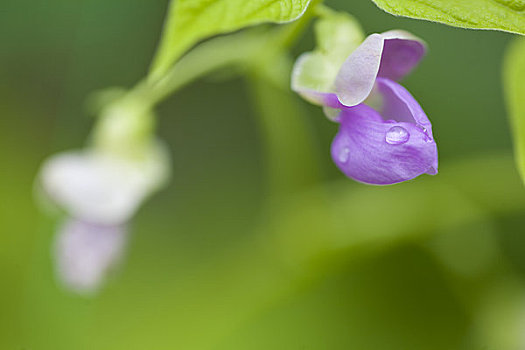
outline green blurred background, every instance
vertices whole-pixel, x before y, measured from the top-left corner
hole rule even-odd
[[[354,183],[339,173],[329,158],[329,146],[337,127],[324,118],[320,109],[309,105],[289,93],[239,78],[225,80],[215,75],[188,86],[159,106],[159,133],[169,143],[173,161],[173,178],[168,188],[151,198],[134,219],[127,261],[96,298],[80,297],[61,288],[54,277],[50,247],[57,223],[40,212],[33,195],[33,181],[43,159],[56,151],[82,147],[94,120],[86,113],[86,98],[96,90],[114,86],[130,87],[145,75],[161,31],[168,0],[34,0],[30,2],[2,0],[0,16],[0,348],[21,350],[52,349],[367,349],[374,350],[481,349],[516,350],[525,348],[525,193],[514,166],[501,85],[501,61],[511,34],[450,28],[443,25],[394,17],[379,10],[370,0],[328,1],[329,6],[354,14],[368,33],[403,28],[427,40],[430,52],[419,68],[404,82],[431,118],[440,153],[440,174],[389,187],[372,187]],[[267,168],[279,174],[277,154],[264,145],[271,130],[259,111],[266,108],[291,136],[303,127],[317,153],[298,156],[296,166],[297,191],[276,196]],[[313,47],[311,30],[293,51],[296,55]],[[300,170],[318,168],[318,177]]]

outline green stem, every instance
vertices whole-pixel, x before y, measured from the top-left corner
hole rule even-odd
[[[217,38],[202,44],[193,50],[176,63],[168,73],[164,77],[153,84],[145,80],[139,84],[131,93],[141,96],[153,106],[159,103],[179,89],[203,76],[216,70],[230,66],[242,64],[250,59],[261,44],[257,39],[256,33],[250,32],[235,35]]]
[[[129,94],[133,97],[140,97],[152,107],[184,86],[213,71],[229,66],[237,65],[244,66],[253,66],[254,61],[260,62],[263,57],[269,58],[279,52],[286,51],[303,33],[310,21],[316,14],[315,9],[322,0],[313,0],[308,9],[300,19],[290,24],[278,27],[269,31],[264,32],[265,28],[258,28],[244,31],[239,33],[216,38],[208,41],[198,46],[183,57],[172,67],[164,77],[154,82],[148,79],[141,81]]]
[[[290,74],[290,65],[286,66],[281,65],[288,49],[304,31],[315,13],[315,8],[321,0],[313,0],[305,14],[298,20],[290,24],[272,29],[264,28],[257,28],[210,40],[198,46],[177,62],[163,78],[153,81],[146,79],[141,82],[124,97],[140,102],[149,110],[179,89],[197,79],[216,70],[230,66],[236,66],[247,71],[250,78],[251,92],[260,113],[259,121],[270,174],[270,191],[274,194],[281,194],[301,189],[317,181],[318,175],[315,164],[315,152],[311,140],[311,135],[305,122],[305,114],[297,104],[297,98],[290,92],[288,78]],[[271,78],[284,84],[277,86],[270,82]]]
[[[250,93],[258,116],[257,120],[264,150],[268,172],[270,194],[275,195],[289,194],[310,187],[317,182],[319,177],[317,155],[312,139],[312,135],[308,121],[308,115],[301,107],[296,96],[288,89],[277,86],[272,82],[254,73],[249,78]]]

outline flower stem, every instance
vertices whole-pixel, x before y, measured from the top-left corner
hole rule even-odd
[[[138,100],[148,108],[152,108],[179,89],[205,75],[225,67],[234,66],[247,73],[252,95],[259,112],[259,122],[270,173],[270,193],[277,194],[293,192],[317,181],[318,175],[311,135],[305,122],[304,113],[300,109],[295,98],[289,88],[290,64],[282,65],[288,49],[303,33],[311,19],[316,14],[315,8],[321,0],[313,0],[306,12],[299,20],[287,25],[270,28],[266,27],[250,29],[234,34],[212,39],[198,46],[183,57],[172,67],[164,77],[158,80],[144,79],[124,97],[133,100]]]
[[[264,148],[269,176],[269,185],[271,196],[289,194],[310,187],[317,182],[319,175],[317,163],[317,153],[312,141],[312,135],[305,111],[301,109],[298,99],[287,89],[277,85],[273,82],[254,73],[249,78],[250,91],[258,116],[259,130]]]
[[[177,61],[164,77],[154,82],[145,79],[138,83],[130,93],[132,97],[142,97],[143,101],[153,106],[160,102],[184,86],[213,71],[230,66],[237,65],[243,67],[252,66],[254,61],[260,61],[265,57],[271,56],[277,52],[284,52],[298,39],[307,27],[310,21],[317,13],[316,9],[321,0],[312,0],[311,4],[301,18],[290,24],[276,27],[269,30],[267,27],[250,29],[238,33],[215,38],[201,44]]]

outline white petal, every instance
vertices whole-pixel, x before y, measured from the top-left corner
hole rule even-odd
[[[372,90],[379,70],[384,42],[384,38],[379,34],[372,34],[351,54],[343,64],[337,76],[335,84],[338,97],[342,104],[349,106],[354,106],[364,101],[368,96]]]
[[[169,166],[166,153],[162,147],[155,145],[145,159],[130,159],[122,158],[92,150],[62,153],[53,157],[46,162],[42,170],[41,179],[44,190],[53,200],[73,217],[97,224],[118,224],[126,222],[134,213],[145,198],[164,183],[168,176]]]
[[[354,106],[363,102],[369,95],[373,88],[377,76],[381,76],[393,80],[400,79],[410,72],[419,62],[426,52],[426,46],[423,41],[410,33],[400,30],[393,30],[380,34],[373,34],[367,37],[363,43],[344,61],[335,80],[335,90],[341,103],[347,106]]]

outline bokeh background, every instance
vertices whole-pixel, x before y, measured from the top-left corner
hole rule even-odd
[[[355,15],[368,33],[403,28],[427,40],[430,50],[422,65],[402,83],[414,94],[432,120],[440,154],[440,174],[389,187],[372,187],[355,183],[341,175],[329,159],[329,146],[337,127],[325,119],[320,110],[292,95],[239,77],[213,76],[189,85],[159,106],[159,134],[168,142],[173,158],[173,178],[168,188],[149,200],[135,218],[126,262],[96,297],[83,297],[63,289],[55,278],[50,248],[57,222],[40,211],[33,194],[34,180],[41,162],[54,152],[83,146],[94,120],[86,111],[86,100],[94,91],[113,86],[130,87],[145,75],[161,31],[168,0],[34,0],[30,2],[2,0],[0,14],[0,348],[21,350],[140,349],[437,349],[481,349],[516,350],[525,348],[525,192],[512,161],[512,149],[501,85],[501,61],[512,34],[458,29],[438,24],[394,17],[381,11],[370,0],[328,1],[328,5]],[[270,179],[280,172],[279,153],[264,145],[272,129],[264,110],[292,136],[303,129],[314,151],[290,159],[296,174],[281,188]],[[293,49],[296,55],[313,47],[312,31]]]

